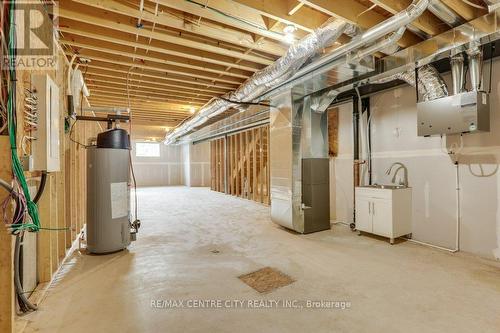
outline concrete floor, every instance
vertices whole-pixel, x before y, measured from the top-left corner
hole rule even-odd
[[[145,188],[140,190],[139,205],[143,226],[136,242],[125,252],[102,256],[92,256],[77,252],[66,262],[38,312],[28,315],[28,332],[268,332],[498,332],[500,325],[500,267],[498,263],[462,254],[451,254],[406,242],[391,246],[387,242],[367,236],[360,237],[341,225],[329,231],[303,236],[288,232],[270,222],[267,207],[207,190],[179,188]],[[351,302],[350,309],[244,308],[234,309],[152,308],[152,300],[193,300],[298,300],[293,305],[307,305],[307,300],[330,300]],[[256,270],[265,266],[275,267],[294,278],[297,282],[262,296],[240,281],[236,276]]]

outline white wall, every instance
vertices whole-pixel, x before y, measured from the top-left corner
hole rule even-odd
[[[202,187],[210,186],[210,144],[207,142],[195,145],[165,145],[160,142],[160,157],[137,157],[135,154],[135,142],[144,142],[144,140],[137,139],[132,141],[132,159],[137,182],[138,186],[176,186],[183,185],[197,187]]]
[[[403,162],[408,168],[410,185],[413,189],[413,235],[415,239],[451,248],[455,245],[456,202],[455,167],[450,158],[444,151],[439,137],[425,138],[417,136],[415,92],[408,85],[380,93],[371,97],[372,115],[373,182],[389,183],[391,178],[385,175],[385,170],[393,163],[397,161]],[[494,76],[491,98],[491,131],[487,133],[464,135],[464,149],[459,158],[459,177],[462,197],[460,207],[462,211],[461,232],[460,242],[462,250],[490,258],[500,258],[500,175],[498,171],[500,160],[500,116],[498,108],[500,104],[500,76]],[[339,115],[339,157],[332,160],[332,168],[335,192],[335,216],[338,221],[352,222],[352,136],[351,105],[346,104],[341,109]],[[446,146],[459,141],[456,136],[444,139]],[[500,70],[500,63],[496,61],[494,67],[494,74]],[[488,64],[485,64],[484,73],[489,73]]]
[[[132,140],[132,159],[138,187],[139,186],[168,186],[183,185],[184,183],[183,173],[182,152],[181,146],[167,146],[161,143],[160,144],[160,157],[137,157],[135,154],[135,143],[144,141],[140,140]]]
[[[184,185],[194,187],[206,187],[210,186],[210,142],[204,142],[195,145],[187,144],[183,146],[184,179]]]

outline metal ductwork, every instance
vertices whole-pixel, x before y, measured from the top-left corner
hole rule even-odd
[[[452,27],[455,27],[465,23],[465,20],[451,9],[439,0],[432,0],[429,6],[428,10],[438,18]]]
[[[206,120],[219,114],[238,104],[229,101],[242,102],[249,102],[261,95],[272,87],[281,83],[290,78],[310,57],[314,55],[323,48],[330,45],[339,38],[341,34],[351,26],[344,21],[336,19],[330,19],[319,28],[289,48],[286,54],[271,65],[256,73],[244,83],[234,92],[225,94],[222,99],[217,98],[208,104],[195,116],[166,136],[165,144],[169,144],[175,142],[177,138],[187,133],[198,126],[202,125]]]
[[[467,52],[469,59],[469,67],[471,86],[471,91],[478,91],[481,89],[482,79],[482,74],[481,70],[482,64],[482,51],[478,46],[474,46],[467,50]]]
[[[381,51],[387,54],[391,54],[397,51],[397,43],[401,38],[406,30],[405,25],[397,30],[389,34],[381,39],[377,41],[373,44],[356,52],[348,59],[350,62],[359,61],[365,57],[375,53]]]
[[[453,89],[453,95],[459,94],[463,91],[464,87],[465,74],[464,71],[464,58],[461,52],[457,54],[452,56],[451,56],[450,60],[451,68],[452,79]]]
[[[486,4],[488,8],[488,11],[491,12],[495,11],[496,9],[500,8],[500,0],[483,0]]]
[[[452,56],[450,60],[452,72],[453,88],[453,95],[446,97],[417,103],[418,136],[425,136],[455,134],[467,133],[490,130],[490,112],[489,93],[481,91],[482,77],[481,69],[482,55],[482,50],[476,44],[472,44],[467,51],[469,62],[469,67],[471,86],[471,91],[464,91],[464,60],[462,54],[458,53]]]
[[[428,7],[430,0],[414,0],[407,9],[380,23],[368,30],[356,36],[348,43],[341,46],[328,55],[299,70],[304,64],[309,59],[321,49],[327,46],[337,39],[344,32],[350,30],[351,25],[341,20],[330,20],[297,43],[291,46],[284,57],[278,59],[275,63],[256,73],[234,92],[224,95],[222,99],[215,99],[206,106],[195,116],[168,134],[165,139],[165,144],[173,143],[181,136],[204,123],[210,118],[220,114],[236,104],[229,101],[242,102],[251,102],[273,88],[280,85],[294,76],[307,74],[333,60],[344,56],[360,48],[374,43],[389,34],[409,24],[423,13]]]
[[[408,7],[408,8],[398,13],[354,38],[348,43],[341,46],[322,58],[297,72],[296,77],[304,76],[311,73],[320,68],[362,47],[376,42],[391,33],[409,24],[421,15],[427,8],[430,2],[429,0],[414,0]]]

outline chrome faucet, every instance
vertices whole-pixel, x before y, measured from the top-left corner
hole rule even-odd
[[[404,182],[400,183],[400,185],[407,187],[409,186],[408,181],[408,172],[407,168],[404,164],[400,162],[395,162],[397,163],[393,163],[388,169],[387,168],[386,175],[390,175],[394,166],[399,166],[394,173],[393,177],[391,181],[393,183],[395,183],[397,176],[398,172],[402,169],[404,172]]]

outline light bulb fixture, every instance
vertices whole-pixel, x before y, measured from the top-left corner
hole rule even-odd
[[[194,114],[196,112],[196,108],[193,106],[191,106],[190,109],[189,108],[191,114]]]
[[[294,34],[297,29],[294,25],[288,25],[283,29],[285,41],[288,43],[293,43],[295,40],[295,36]]]
[[[287,34],[292,34],[298,29],[293,25],[287,25],[283,30],[284,33]]]

